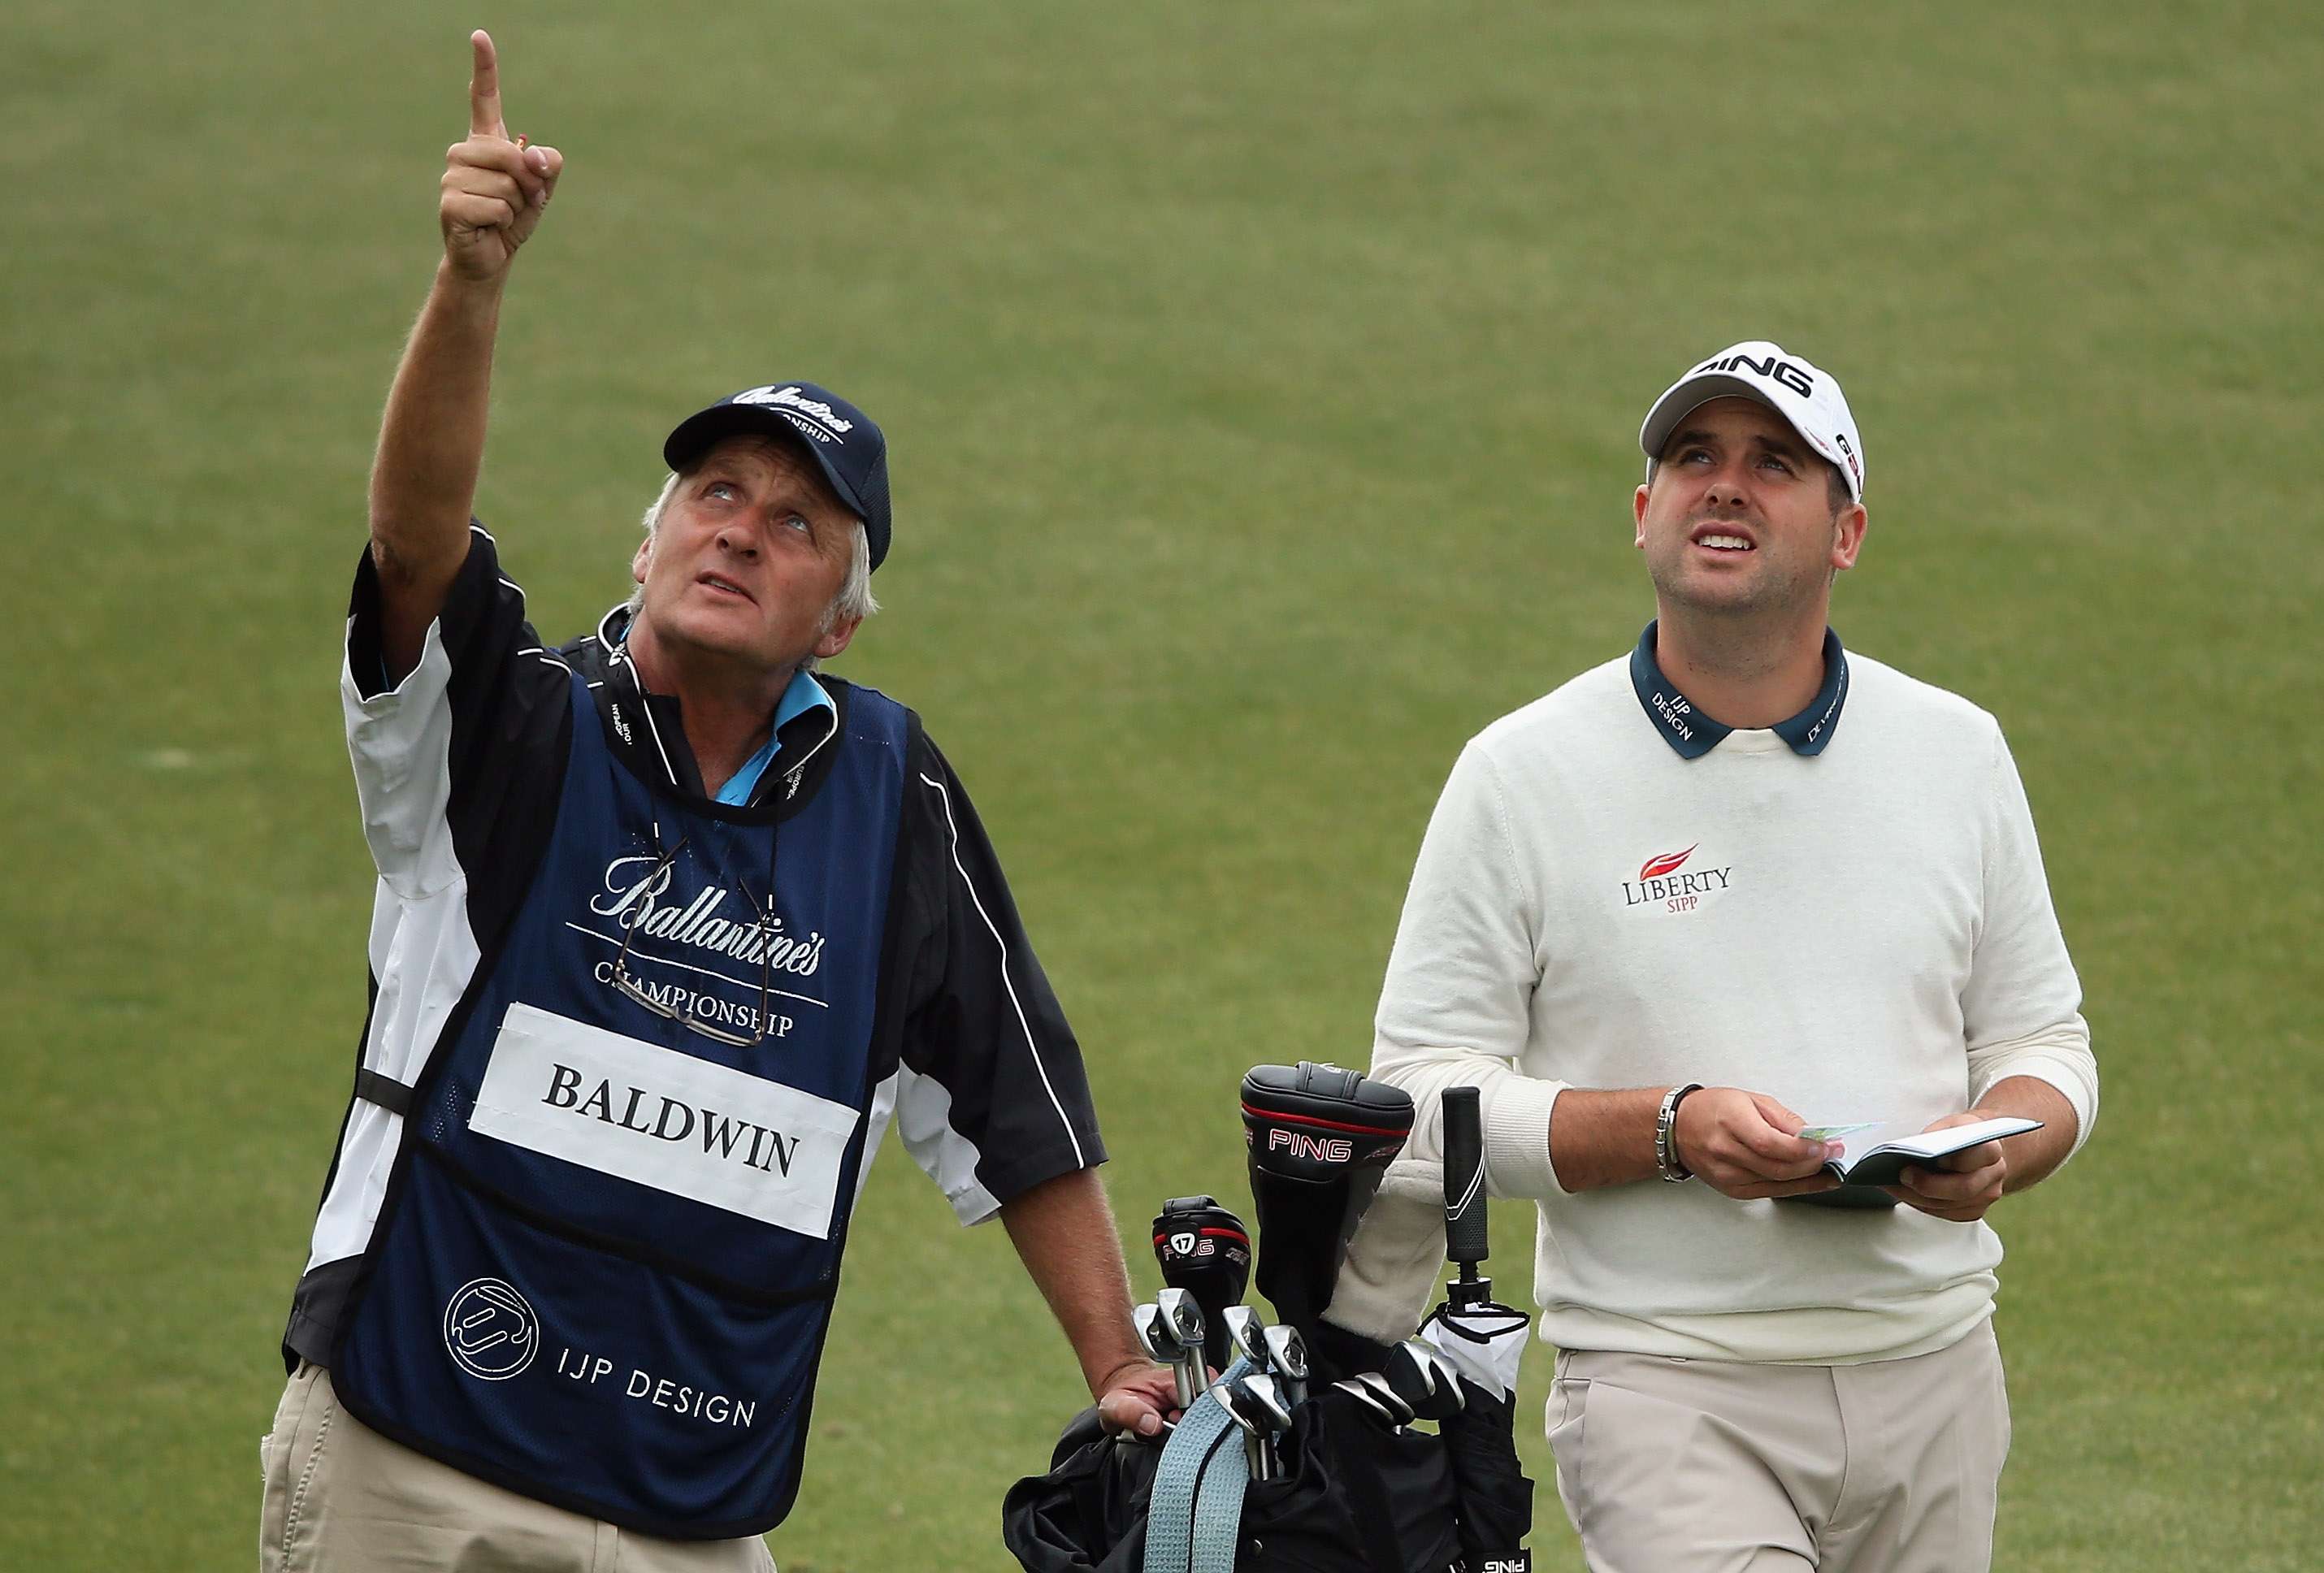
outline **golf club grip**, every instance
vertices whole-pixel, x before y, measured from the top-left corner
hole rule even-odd
[[[1479,1090],[1471,1085],[1445,1089],[1442,1099],[1446,1246],[1447,1259],[1456,1264],[1471,1265],[1484,1261],[1489,1255],[1489,1235],[1482,1173],[1483,1157]]]

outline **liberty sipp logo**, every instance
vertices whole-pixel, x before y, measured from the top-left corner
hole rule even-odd
[[[1680,869],[1696,848],[1692,846],[1683,851],[1660,855],[1648,859],[1641,868],[1639,877],[1641,880],[1669,875]]]
[[[1637,881],[1622,881],[1626,908],[1662,903],[1665,911],[1675,913],[1695,911],[1703,897],[1726,890],[1732,867],[1685,871],[1685,867],[1700,842],[1683,851],[1651,856],[1641,865]]]

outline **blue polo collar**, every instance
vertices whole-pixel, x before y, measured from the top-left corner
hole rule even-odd
[[[626,642],[633,620],[626,605],[616,605],[602,618],[595,632],[593,673],[603,674],[589,683],[613,747],[640,766],[641,774],[665,779],[678,792],[709,797],[685,741],[682,714],[676,697],[645,692],[627,655]],[[780,761],[779,778],[787,793],[798,790],[800,771],[838,731],[837,705],[828,691],[807,670],[796,671],[773,710],[769,740],[715,796],[715,801],[732,805],[749,806],[773,789],[767,774]]]
[[[1710,718],[1669,681],[1656,658],[1658,621],[1649,621],[1630,657],[1629,674],[1641,707],[1674,752],[1690,760],[1711,751],[1735,729]],[[1838,635],[1827,628],[1822,649],[1824,678],[1817,694],[1804,709],[1771,728],[1796,754],[1810,758],[1821,752],[1836,731],[1849,686],[1848,662]]]
[[[822,685],[807,670],[801,669],[795,672],[777,706],[772,724],[773,731],[779,732],[793,720],[811,709],[818,708],[836,713],[836,706]]]
[[[760,778],[776,756],[784,731],[791,722],[810,710],[818,709],[830,713],[830,722],[836,722],[836,707],[826,691],[806,669],[797,670],[778,704],[769,739],[719,790],[715,801],[731,805],[746,805],[753,799]]]

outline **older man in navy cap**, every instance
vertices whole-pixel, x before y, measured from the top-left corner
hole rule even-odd
[[[373,987],[353,1090],[282,1345],[290,1379],[268,1438],[261,1564],[271,1568],[754,1568],[770,1565],[761,1540],[794,1500],[840,1261],[864,1173],[890,1124],[966,1222],[998,1215],[1060,1320],[1107,1421],[1150,1434],[1161,1428],[1169,1381],[1134,1345],[1120,1241],[1093,1171],[1103,1156],[1079,1054],[965,793],[913,713],[876,691],[816,675],[875,609],[869,583],[891,541],[886,437],[859,407],[809,382],[767,382],[679,422],[662,447],[669,472],[632,566],[637,593],[560,647],[540,639],[472,503],[484,447],[491,354],[509,266],[557,189],[562,157],[506,133],[492,41],[475,34],[469,135],[449,152],[439,210],[446,253],[388,398],[347,630],[342,706],[377,884],[369,953]]]
[[[1447,1084],[1480,1086],[1491,1189],[1536,1200],[1541,1332],[1560,1352],[1547,1414],[1561,1490],[1592,1568],[1610,1573],[1983,1568],[2010,1427],[1991,1318],[2001,1249],[1987,1211],[2058,1167],[2087,1135],[2098,1106],[2098,1073],[2017,771],[1993,716],[1843,646],[1827,624],[1834,581],[1857,563],[1866,533],[1864,444],[1834,377],[1772,342],[1746,341],[1694,365],[1654,404],[1639,435],[1648,473],[1631,501],[1657,614],[1633,649],[1484,729],[1457,760],[1421,847],[1379,1007],[1372,1068],[1433,1111]],[[1843,1184],[1831,1164],[1925,1130],[1919,1159],[1876,1184]],[[1333,1315],[1379,1323],[1390,1308],[1360,1306],[1343,1291]]]

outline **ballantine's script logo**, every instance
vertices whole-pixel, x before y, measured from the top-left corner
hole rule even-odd
[[[1727,889],[1733,866],[1687,871],[1683,868],[1698,847],[1691,846],[1683,851],[1652,856],[1641,866],[1637,882],[1623,881],[1626,908],[1662,902],[1668,912],[1694,911],[1702,897]]]
[[[749,918],[732,920],[715,915],[731,893],[715,887],[704,888],[682,905],[664,898],[675,872],[651,855],[635,855],[612,860],[604,874],[604,893],[590,899],[591,912],[620,920],[624,929],[634,924],[638,934],[685,944],[736,960],[754,969],[763,962],[776,971],[812,977],[818,970],[825,937],[813,930],[803,939],[785,934],[779,916],[764,924]]]
[[[829,404],[806,397],[798,387],[790,385],[767,385],[737,394],[731,403],[770,406],[798,411],[812,419],[835,436],[843,436],[853,429],[853,423],[839,416]]]
[[[540,1348],[540,1323],[530,1303],[512,1286],[498,1278],[482,1277],[465,1284],[447,1302],[443,1329],[447,1350],[464,1371],[484,1381],[500,1381],[517,1375],[530,1365]]]

